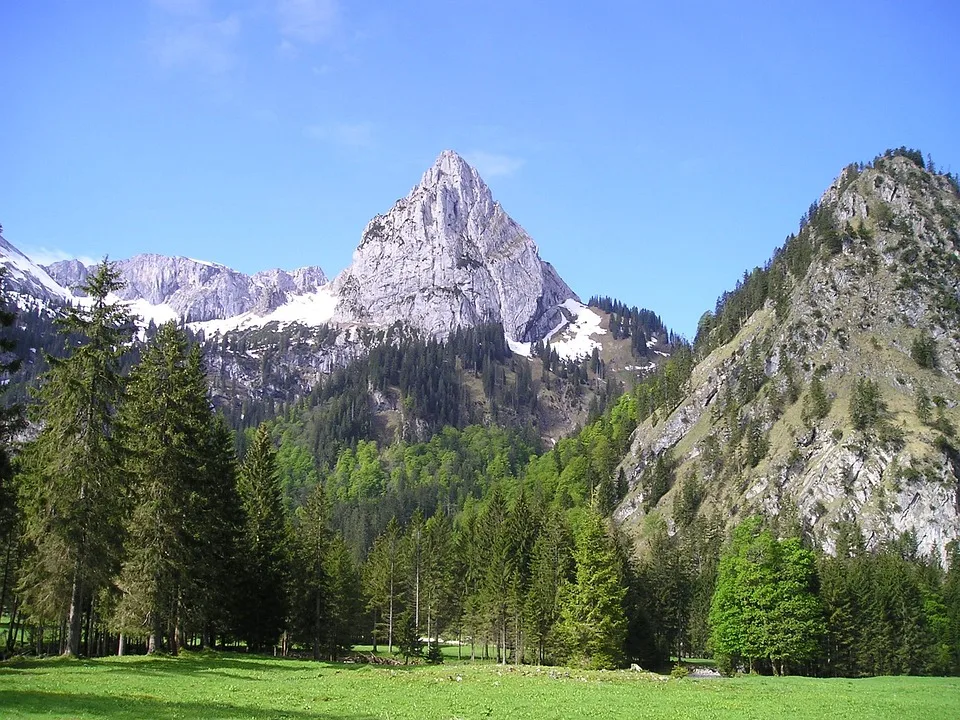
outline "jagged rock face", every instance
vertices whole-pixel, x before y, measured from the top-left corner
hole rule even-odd
[[[44,268],[36,264],[0,235],[0,265],[3,269],[2,285],[3,291],[19,295],[23,298],[32,298],[47,302],[55,301],[62,302],[69,294]]]
[[[225,266],[181,257],[170,257],[153,254],[142,254],[116,263],[126,286],[118,293],[122,299],[130,301],[142,300],[154,306],[167,305],[178,317],[194,322],[228,318],[250,311],[264,314],[282,305],[290,295],[313,292],[327,281],[319,267],[306,267],[295,271],[271,270],[258,273],[251,277]],[[52,264],[49,269],[52,276],[63,286],[75,288],[86,280],[89,269],[76,259]]]
[[[457,327],[501,321],[509,338],[523,342],[540,339],[562,319],[556,306],[575,295],[559,277],[553,267],[540,259],[536,245],[523,229],[504,212],[475,170],[455,153],[446,150],[407,197],[397,202],[387,214],[375,217],[365,228],[351,265],[333,281],[333,291],[339,299],[334,318],[344,322],[389,325],[400,320],[435,336],[444,336]]]
[[[960,197],[945,177],[929,173],[903,157],[892,157],[860,172],[846,170],[822,197],[819,206],[833,218],[834,247],[820,246],[802,277],[788,277],[789,301],[777,312],[772,301],[752,315],[734,339],[703,358],[691,374],[687,395],[670,414],[641,423],[622,466],[634,487],[617,511],[619,520],[639,528],[649,506],[643,471],[668,448],[676,462],[675,485],[654,507],[671,519],[683,485],[693,476],[708,488],[704,511],[734,520],[754,513],[800,521],[827,551],[833,550],[836,521],[856,519],[871,547],[904,531],[915,534],[920,551],[945,557],[945,545],[960,538],[960,462],[954,430],[960,426]],[[877,384],[885,408],[875,426],[857,429],[852,419],[853,396],[861,379]],[[805,412],[815,372],[821,380],[830,404],[824,418]],[[921,336],[933,341],[937,367],[921,367],[911,349]],[[750,431],[770,446],[755,466],[747,460]],[[762,368],[764,382],[759,392],[744,392],[750,366]],[[789,402],[788,367],[801,396]],[[933,398],[926,420],[920,415],[918,398]]]

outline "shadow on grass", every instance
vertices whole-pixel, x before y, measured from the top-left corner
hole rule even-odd
[[[7,717],[4,707],[18,716],[58,717],[69,718],[81,717],[104,718],[115,720],[140,720],[144,718],[159,720],[194,718],[206,720],[222,720],[244,718],[255,720],[270,720],[283,718],[289,720],[325,719],[330,720],[372,720],[374,716],[323,712],[322,708],[308,711],[289,710],[274,710],[213,702],[208,703],[167,701],[159,697],[146,695],[111,697],[92,695],[49,692],[38,692],[0,691],[0,716]]]

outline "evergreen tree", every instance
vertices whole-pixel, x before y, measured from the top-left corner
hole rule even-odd
[[[43,429],[27,451],[22,489],[26,519],[25,539],[31,550],[20,582],[23,593],[34,613],[54,621],[62,613],[66,615],[65,654],[79,654],[82,616],[97,593],[106,587],[117,571],[121,549],[122,503],[126,494],[124,474],[120,471],[121,453],[115,434],[116,409],[123,389],[119,366],[133,334],[131,317],[124,307],[107,299],[122,288],[119,271],[105,260],[91,274],[83,288],[89,300],[82,305],[67,308],[58,323],[61,333],[71,339],[66,358],[46,357],[49,369],[42,379],[33,419]]]
[[[545,664],[548,660],[556,624],[559,617],[559,591],[569,574],[571,544],[564,514],[555,509],[544,524],[534,543],[531,555],[530,578],[524,609],[529,643],[533,648],[537,664]]]
[[[442,627],[449,618],[453,595],[454,578],[452,572],[453,537],[450,522],[444,513],[439,509],[425,523],[423,533],[421,590],[421,602],[426,615],[425,631],[428,642],[432,639],[438,640]]]
[[[204,491],[205,461],[209,447],[211,418],[206,401],[206,385],[198,349],[189,351],[186,334],[171,322],[162,326],[130,378],[128,398],[121,415],[134,507],[127,524],[126,554],[118,583],[123,594],[117,612],[120,627],[128,631],[149,633],[148,652],[161,649],[164,635],[169,639],[171,652],[177,652],[184,621],[193,603],[207,588],[197,585],[207,564],[204,552],[215,550],[200,541],[204,523],[211,523]]]
[[[16,403],[4,404],[0,408],[0,551],[3,561],[0,585],[0,614],[7,614],[7,602],[13,582],[20,554],[19,515],[13,483],[13,472],[12,459],[14,436],[23,426],[22,408]],[[4,291],[5,269],[0,268],[0,336],[0,377],[6,381],[0,392],[6,401],[8,384],[11,377],[20,368],[20,361],[14,353],[15,345],[8,333],[16,318],[16,314],[8,308]],[[13,638],[8,638],[8,645],[12,644]]]
[[[392,517],[384,533],[375,542],[364,566],[363,577],[365,594],[368,599],[368,609],[374,613],[373,645],[375,650],[380,633],[380,626],[385,625],[387,643],[389,652],[393,653],[396,616],[399,610],[401,582],[401,530],[396,517]]]
[[[328,656],[331,661],[335,661],[343,652],[349,651],[358,635],[359,625],[359,613],[361,605],[361,586],[359,572],[354,563],[348,548],[339,534],[332,538],[324,563],[324,574],[327,579],[328,603],[328,612],[325,625]]]
[[[577,535],[573,555],[575,566],[575,581],[565,587],[561,598],[559,631],[566,647],[567,660],[595,668],[611,668],[619,666],[623,661],[627,624],[623,605],[626,592],[616,551],[604,527],[602,518],[593,511],[586,511]]]
[[[203,482],[195,496],[197,521],[193,531],[196,551],[193,588],[196,594],[196,613],[204,647],[214,647],[217,635],[236,629],[240,610],[243,564],[243,510],[238,488],[238,472],[234,448],[235,440],[222,415],[216,415],[209,429],[202,475]]]
[[[294,544],[294,617],[293,622],[295,634],[310,644],[315,661],[320,659],[324,642],[325,626],[331,610],[331,600],[329,596],[330,579],[327,575],[327,559],[330,549],[330,533],[328,529],[328,508],[322,483],[317,483],[308,496],[307,501],[296,513],[296,536]]]
[[[278,478],[275,449],[267,426],[263,423],[257,430],[241,466],[240,477],[240,491],[245,517],[244,546],[246,557],[242,633],[251,649],[257,651],[276,643],[284,629],[289,606],[288,585],[290,574],[291,539]]]
[[[664,524],[657,531],[652,539],[649,557],[642,576],[651,600],[649,611],[653,621],[653,629],[658,657],[665,662],[672,654],[681,659],[687,638],[690,606],[692,595],[692,578],[679,544],[679,537],[669,538]]]
[[[16,506],[11,459],[14,434],[23,427],[22,409],[18,404],[4,404],[0,408],[0,537],[6,541],[11,537],[16,517]],[[3,284],[5,280],[6,273],[4,268],[0,268],[0,376],[5,382],[1,391],[5,394],[11,376],[20,368],[21,362],[14,353],[16,345],[8,333],[16,318],[16,313],[8,308]],[[0,598],[0,613],[3,609],[5,598],[5,592]]]

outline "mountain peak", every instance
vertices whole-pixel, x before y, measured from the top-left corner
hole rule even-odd
[[[562,320],[559,304],[576,296],[548,263],[541,261],[534,241],[493,199],[492,194],[475,169],[454,151],[444,150],[406,198],[400,199],[388,213],[376,216],[365,228],[351,265],[332,283],[339,301],[335,318],[341,321],[388,325],[398,321],[408,323],[434,336],[444,336],[460,327],[499,321],[510,339],[520,341],[539,340]]]
[[[449,187],[459,194],[476,199],[482,199],[492,203],[491,192],[475,168],[470,165],[465,159],[453,150],[444,150],[439,155],[432,166],[425,172],[418,186],[419,189],[430,190],[440,187]]]

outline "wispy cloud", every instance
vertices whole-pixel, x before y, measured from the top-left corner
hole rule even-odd
[[[523,159],[503,154],[498,154],[477,150],[464,154],[465,159],[478,170],[481,175],[485,177],[509,176],[518,171],[526,163]]]
[[[310,125],[304,128],[304,134],[309,138],[334,144],[341,147],[358,148],[370,147],[374,144],[375,128],[371,122],[360,122],[358,123],[339,123]]]
[[[48,266],[56,262],[66,260],[77,259],[85,265],[93,265],[98,263],[100,259],[96,259],[86,256],[79,256],[60,249],[52,249],[45,247],[40,247],[24,246],[22,252],[35,263],[39,265]]]
[[[335,31],[339,18],[339,8],[337,0],[277,0],[277,12],[280,32],[285,38],[313,44],[328,38]]]

